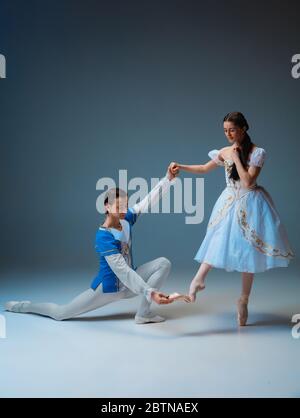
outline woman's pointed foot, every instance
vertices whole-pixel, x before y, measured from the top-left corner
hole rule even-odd
[[[194,303],[196,299],[196,293],[205,289],[205,285],[202,283],[197,284],[193,284],[193,281],[190,287],[189,296],[191,302]]]
[[[179,294],[178,292],[174,292],[168,296],[170,300],[175,301],[183,301],[189,303],[191,302],[189,295],[183,294]]]
[[[239,326],[245,326],[247,322],[248,316],[248,297],[246,296],[241,296],[238,301],[237,304],[237,317]]]

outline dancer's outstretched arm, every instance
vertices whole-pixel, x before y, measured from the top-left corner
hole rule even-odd
[[[157,289],[152,288],[127,264],[121,253],[107,256],[105,258],[107,262],[111,269],[125,286],[129,288],[133,293],[146,295],[145,296],[149,302],[153,301],[159,304],[167,304],[173,301],[168,299],[167,295],[157,291]]]
[[[211,160],[206,163],[201,165],[186,165],[173,162],[170,164],[169,168],[174,175],[177,175],[179,172],[181,170],[193,173],[194,174],[205,174],[209,172],[218,167],[218,165],[215,161]]]
[[[169,189],[171,185],[175,183],[175,176],[168,170],[167,174],[160,180],[157,184],[140,202],[135,204],[131,209],[136,213],[134,214],[148,213],[150,208],[154,206],[159,200],[161,196],[165,194]],[[161,194],[159,193],[161,189]]]

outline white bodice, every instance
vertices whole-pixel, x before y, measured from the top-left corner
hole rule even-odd
[[[236,189],[244,188],[243,187],[240,180],[235,181],[230,178],[231,168],[234,163],[232,159],[226,159],[222,162],[219,157],[220,150],[215,150],[209,151],[208,155],[212,160],[216,162],[216,164],[220,166],[224,166],[225,170],[225,178],[227,187],[233,187]],[[264,163],[266,155],[266,151],[262,148],[256,147],[253,152],[249,155],[248,162],[248,167],[253,166],[262,167]]]

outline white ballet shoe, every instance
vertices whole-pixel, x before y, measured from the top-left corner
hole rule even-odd
[[[165,320],[166,319],[162,317],[158,315],[157,315],[150,317],[142,317],[137,315],[136,314],[135,319],[136,324],[140,324],[155,323],[164,322]]]
[[[20,304],[27,303],[31,303],[31,301],[10,301],[6,303],[5,303],[4,307],[6,311],[15,312],[19,312],[19,310]]]
[[[246,296],[241,296],[237,303],[237,317],[239,326],[245,326],[247,322],[248,316],[248,297]]]
[[[177,293],[179,292],[174,292],[168,296],[169,300],[176,301],[183,301],[188,303],[191,302],[190,297],[188,295],[182,294]]]
[[[189,293],[189,297],[191,302],[194,303],[196,299],[196,293],[205,289],[205,285],[199,285],[201,284],[195,285],[195,286],[191,284],[190,290]]]

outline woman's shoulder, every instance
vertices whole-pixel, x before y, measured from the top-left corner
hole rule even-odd
[[[227,146],[222,148],[219,150],[219,158],[220,156],[222,160],[224,160],[229,157],[230,153],[231,146]]]
[[[221,153],[228,151],[226,152],[228,152],[231,147],[230,146],[226,146],[226,147],[221,148],[218,150],[220,154]]]
[[[224,165],[223,163],[223,159],[221,154],[221,150],[217,149],[214,149],[208,152],[208,156],[218,165]]]

